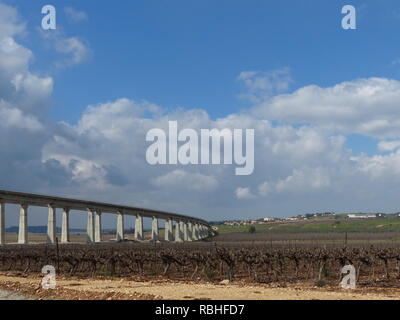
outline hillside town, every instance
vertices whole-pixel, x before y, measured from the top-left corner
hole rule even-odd
[[[224,221],[217,224],[222,224],[228,226],[240,226],[259,225],[263,225],[271,223],[294,222],[317,219],[380,219],[390,217],[395,217],[400,218],[400,213],[389,214],[383,213],[373,213],[375,214],[367,213],[338,214],[331,212],[326,212],[324,213],[315,213],[309,214],[299,215],[292,217],[288,217],[284,218],[280,217],[268,217],[257,219],[236,220]]]

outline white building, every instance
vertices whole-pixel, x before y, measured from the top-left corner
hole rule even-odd
[[[349,213],[348,218],[353,219],[364,219],[375,218],[377,217],[376,214],[350,214]]]

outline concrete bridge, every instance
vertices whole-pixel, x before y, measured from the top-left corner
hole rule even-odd
[[[87,215],[87,243],[100,243],[102,240],[102,213],[108,213],[117,215],[117,224],[116,241],[122,241],[125,239],[124,228],[124,216],[135,216],[135,239],[139,241],[144,241],[143,224],[143,217],[152,218],[152,224],[151,241],[163,240],[159,238],[159,219],[165,220],[165,235],[164,240],[179,242],[200,240],[209,237],[212,231],[207,222],[201,219],[183,215],[160,211],[107,203],[88,201],[43,195],[32,194],[0,190],[0,245],[5,244],[5,204],[16,204],[20,206],[18,244],[28,244],[28,210],[30,206],[35,206],[48,208],[47,243],[56,243],[56,210],[61,209],[62,213],[61,244],[70,242],[69,225],[70,210],[86,211]],[[173,227],[175,221],[175,229]]]

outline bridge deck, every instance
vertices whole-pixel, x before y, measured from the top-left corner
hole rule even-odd
[[[19,192],[0,190],[0,201],[7,203],[20,204],[24,204],[43,207],[47,207],[49,204],[61,208],[66,208],[73,210],[86,211],[87,209],[98,210],[105,213],[116,213],[121,212],[125,215],[132,215],[140,214],[145,217],[156,217],[162,219],[168,219],[170,218],[185,221],[197,222],[205,225],[209,225],[206,221],[201,219],[184,215],[162,211],[136,207],[99,202],[53,196]]]

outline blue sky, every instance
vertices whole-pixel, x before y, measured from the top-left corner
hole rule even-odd
[[[248,210],[257,216],[269,209],[279,215],[289,215],[295,211],[396,209],[395,197],[378,202],[369,196],[376,191],[360,187],[370,184],[379,188],[394,185],[400,165],[397,100],[400,72],[400,48],[397,31],[400,27],[400,4],[396,0],[374,1],[349,0],[211,1],[156,0],[130,1],[57,0],[45,1],[2,0],[3,4],[14,10],[0,17],[6,26],[26,23],[24,30],[5,35],[33,53],[16,72],[10,64],[3,66],[10,78],[0,81],[0,97],[28,116],[33,116],[11,98],[19,93],[1,96],[20,73],[35,77],[44,86],[39,101],[44,107],[32,115],[47,129],[35,136],[3,128],[12,137],[22,137],[22,145],[35,147],[35,160],[20,150],[7,153],[7,176],[4,187],[96,197],[101,196],[116,202],[129,198],[148,207],[165,207],[200,215],[205,211],[210,216],[240,216],[239,210]],[[210,168],[151,168],[142,163],[145,147],[143,135],[150,125],[165,124],[165,117],[176,118],[188,126],[227,124],[231,126],[249,124],[258,128],[256,156],[257,171],[255,176],[240,179]],[[181,195],[186,180],[204,183],[209,191],[192,197],[193,205],[178,205],[172,200]],[[41,7],[49,3],[57,8],[57,31],[41,31]],[[357,9],[357,30],[343,30],[341,8],[349,3]],[[48,177],[43,185],[24,185],[17,168],[34,166],[35,177]],[[111,138],[105,128],[124,127],[117,135],[122,139]],[[163,109],[161,116],[149,109],[146,101]],[[68,8],[82,15],[79,20],[65,13]],[[348,197],[346,190],[360,189],[358,196]],[[32,89],[26,94],[36,98],[36,92]],[[52,80],[52,86],[44,84],[46,78]],[[272,127],[264,126],[261,120],[267,120]],[[100,189],[92,191],[93,180]],[[284,90],[275,90],[279,84],[284,84]],[[296,193],[300,189],[311,194]],[[93,151],[88,145],[98,145]]]

